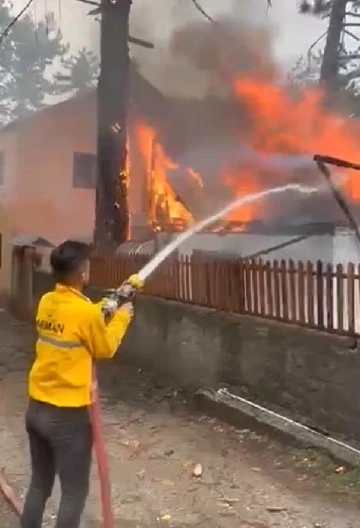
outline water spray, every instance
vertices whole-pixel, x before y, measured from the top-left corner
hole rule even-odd
[[[318,187],[313,187],[296,184],[287,184],[287,185],[276,187],[263,191],[240,197],[235,200],[213,215],[193,225],[166,246],[147,263],[138,273],[140,280],[144,281],[155,271],[158,266],[186,241],[195,234],[201,231],[205,228],[213,224],[225,216],[233,210],[249,203],[255,202],[267,196],[281,194],[290,191],[297,192],[303,194],[311,194],[316,193],[321,189]]]
[[[131,277],[117,289],[108,291],[105,295],[105,299],[103,305],[102,310],[105,317],[109,317],[123,304],[132,300],[141,286],[148,278],[162,263],[167,258],[177,249],[191,237],[205,228],[213,224],[233,210],[243,205],[257,201],[267,196],[281,194],[290,191],[297,192],[303,194],[310,194],[317,193],[321,187],[311,187],[298,184],[288,184],[256,193],[246,195],[238,198],[214,214],[196,223],[180,235],[167,245],[158,253],[135,275]]]

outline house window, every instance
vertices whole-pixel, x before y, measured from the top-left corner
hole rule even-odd
[[[73,188],[88,189],[95,189],[96,185],[96,155],[86,153],[74,152],[73,157]]]
[[[4,185],[5,175],[5,157],[4,152],[0,151],[0,186],[2,186]]]

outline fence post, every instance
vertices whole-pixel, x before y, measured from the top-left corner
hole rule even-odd
[[[331,264],[327,264],[325,279],[326,293],[326,297],[327,319],[327,327],[330,331],[334,329],[334,314],[333,291],[333,267]]]
[[[244,269],[244,261],[241,257],[238,261],[238,296],[239,304],[238,302],[239,313],[245,313],[245,290]]]
[[[265,294],[265,274],[264,263],[262,259],[259,259],[258,262],[259,285],[260,314],[261,316],[265,316],[266,315]]]
[[[281,302],[283,313],[283,318],[286,322],[290,320],[289,313],[288,291],[287,280],[287,269],[286,262],[285,260],[281,260],[280,266],[281,282]]]
[[[277,259],[275,260],[273,264],[274,284],[274,289],[275,311],[275,315],[276,319],[280,319],[281,317],[281,288],[280,275],[279,273],[280,271]]]
[[[355,272],[353,263],[349,263],[347,271],[347,301],[348,323],[348,331],[351,336],[355,333],[355,309],[354,294],[354,290]]]
[[[324,324],[324,296],[323,273],[323,264],[319,259],[316,265],[316,288],[317,310],[317,325],[320,329],[324,329],[325,325]]]
[[[299,317],[299,321],[302,325],[306,323],[305,308],[306,304],[305,289],[305,271],[303,262],[298,261],[298,303]]]
[[[342,333],[344,330],[344,273],[342,264],[338,264],[336,267],[336,299],[337,321],[337,328],[339,333]]]
[[[314,278],[313,265],[311,261],[308,261],[306,268],[306,286],[307,302],[307,306],[308,324],[311,328],[315,326],[314,311]]]
[[[289,267],[288,271],[289,277],[289,287],[290,285],[289,292],[290,300],[289,304],[290,308],[290,312],[289,317],[291,322],[296,322],[297,318],[297,314],[296,293],[296,279],[295,274],[297,270],[296,270],[294,262],[291,258],[289,261]]]

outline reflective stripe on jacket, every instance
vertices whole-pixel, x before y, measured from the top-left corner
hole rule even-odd
[[[54,291],[47,293],[41,298],[38,308],[36,320],[36,327],[38,335],[36,346],[36,358],[29,375],[29,394],[31,398],[61,407],[77,407],[89,405],[91,400],[92,359],[103,359],[113,357],[117,350],[130,322],[130,316],[127,312],[119,310],[106,326],[101,311],[101,303],[97,304],[92,303],[77,290],[57,284]]]

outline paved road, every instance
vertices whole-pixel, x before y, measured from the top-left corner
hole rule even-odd
[[[152,528],[156,525],[183,528],[360,528],[359,509],[355,500],[350,500],[343,492],[351,489],[353,497],[360,488],[353,475],[324,458],[281,444],[277,441],[245,427],[237,430],[193,410],[177,393],[165,386],[154,384],[144,374],[112,364],[102,366],[103,418],[109,455],[115,515],[120,528]],[[26,375],[33,352],[33,337],[31,329],[14,321],[5,313],[0,313],[0,437],[1,453],[0,468],[5,466],[7,476],[19,493],[24,494],[28,477],[27,443],[23,427],[23,416],[26,405]],[[93,484],[83,525],[90,528],[100,528],[100,508],[97,481],[94,467]],[[7,512],[0,500],[0,527],[16,527],[16,522]],[[52,527],[58,488],[47,515],[47,525]],[[201,464],[202,474],[196,478],[193,473],[196,464]],[[319,488],[328,488],[327,493],[321,492]]]

